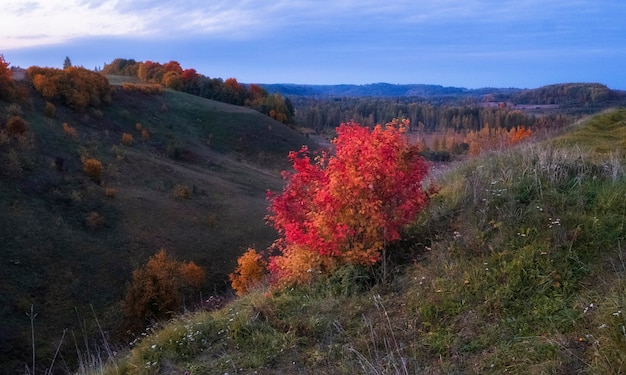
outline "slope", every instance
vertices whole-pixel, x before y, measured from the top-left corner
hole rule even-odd
[[[161,327],[137,343],[127,354],[105,366],[105,373],[169,374],[180,373],[349,374],[397,374],[504,373],[613,374],[626,372],[624,294],[626,287],[624,255],[626,212],[626,177],[624,170],[623,138],[613,142],[611,152],[593,150],[595,141],[585,136],[591,127],[596,136],[623,128],[626,113],[622,108],[594,116],[559,137],[469,160],[437,178],[441,188],[429,207],[407,231],[402,242],[392,249],[397,256],[394,278],[387,283],[373,283],[369,270],[350,268],[307,286],[268,291],[263,287],[219,310],[186,315]]]
[[[268,246],[276,235],[264,224],[266,188],[279,189],[282,183],[279,173],[285,166],[288,151],[313,142],[258,112],[168,90],[161,95],[130,93],[117,87],[110,105],[80,113],[56,103],[54,116],[44,116],[46,103],[34,93],[21,105],[0,103],[0,122],[17,113],[28,122],[24,136],[3,138],[0,144],[0,239],[0,259],[0,362],[5,364],[0,373],[10,373],[30,362],[30,321],[27,314],[34,305],[36,344],[40,365],[49,364],[64,329],[91,338],[95,324],[91,305],[111,339],[116,336],[121,317],[117,303],[122,297],[132,271],[162,247],[179,260],[192,260],[206,270],[209,281],[204,296],[221,291],[227,286],[227,275],[235,266],[237,256],[248,246]],[[83,171],[83,161],[94,158],[102,163],[102,171],[92,178]],[[73,350],[67,339],[62,349]],[[76,356],[65,353],[68,363]]]

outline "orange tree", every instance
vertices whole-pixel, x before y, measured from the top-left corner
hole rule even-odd
[[[132,332],[137,332],[155,321],[169,318],[174,314],[180,311],[183,306],[185,298],[193,298],[192,294],[203,286],[206,278],[204,270],[193,262],[178,262],[167,254],[164,249],[160,249],[144,266],[133,271],[132,276],[132,281],[127,290],[122,305],[126,318],[126,328]]]
[[[281,194],[267,193],[270,203],[268,220],[278,232],[280,237],[274,245],[278,254],[270,257],[268,267],[273,281],[281,284],[306,282],[318,273],[330,273],[336,268],[346,264],[361,265],[372,265],[384,259],[387,243],[399,239],[402,228],[413,220],[417,214],[428,202],[429,192],[423,188],[423,179],[428,170],[426,162],[418,154],[418,149],[409,145],[403,133],[408,125],[408,120],[395,120],[385,126],[378,125],[371,130],[352,122],[339,125],[334,143],[335,151],[333,155],[324,153],[312,159],[306,147],[289,155],[295,172],[283,172],[283,177],[288,183]]]
[[[15,98],[16,93],[16,89],[14,83],[12,79],[12,73],[9,67],[9,63],[5,60],[3,55],[0,54],[0,100],[11,101]]]

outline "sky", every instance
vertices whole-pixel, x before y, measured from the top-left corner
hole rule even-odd
[[[615,89],[626,90],[626,0],[240,0],[3,0],[0,15],[0,53],[13,66],[35,66],[61,67],[68,56],[73,65],[93,69],[119,58],[161,62],[178,61],[184,69],[192,68],[211,78],[234,78],[243,83],[360,84],[384,82],[395,84],[419,83],[471,88],[494,87],[534,88],[549,84],[575,82],[598,82]]]

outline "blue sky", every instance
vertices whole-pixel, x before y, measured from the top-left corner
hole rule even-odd
[[[437,84],[472,88],[489,87],[533,88],[548,84],[570,82],[601,82],[615,89],[626,89],[626,0],[385,0],[117,0],[3,0],[0,15],[0,52],[12,65],[61,67],[66,56],[75,64],[89,68],[100,67],[118,57],[165,62],[176,59],[185,68],[192,68],[209,77],[234,78],[246,83],[366,84],[379,82]]]

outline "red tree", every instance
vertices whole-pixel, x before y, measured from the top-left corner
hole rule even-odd
[[[379,261],[387,243],[399,239],[402,227],[411,222],[428,201],[429,193],[422,187],[422,181],[428,170],[425,162],[417,153],[417,148],[409,146],[402,133],[408,124],[406,120],[401,122],[395,121],[383,127],[379,125],[372,130],[354,123],[342,124],[337,130],[337,137],[334,142],[336,151],[333,156],[323,153],[312,160],[306,147],[289,155],[296,173],[283,173],[288,185],[280,195],[270,195],[270,214],[268,218],[281,237],[277,244],[280,255],[270,258],[269,269],[276,281],[297,282],[310,277],[301,272],[331,272],[336,267],[346,264],[371,265]],[[303,267],[302,262],[313,262]]]

